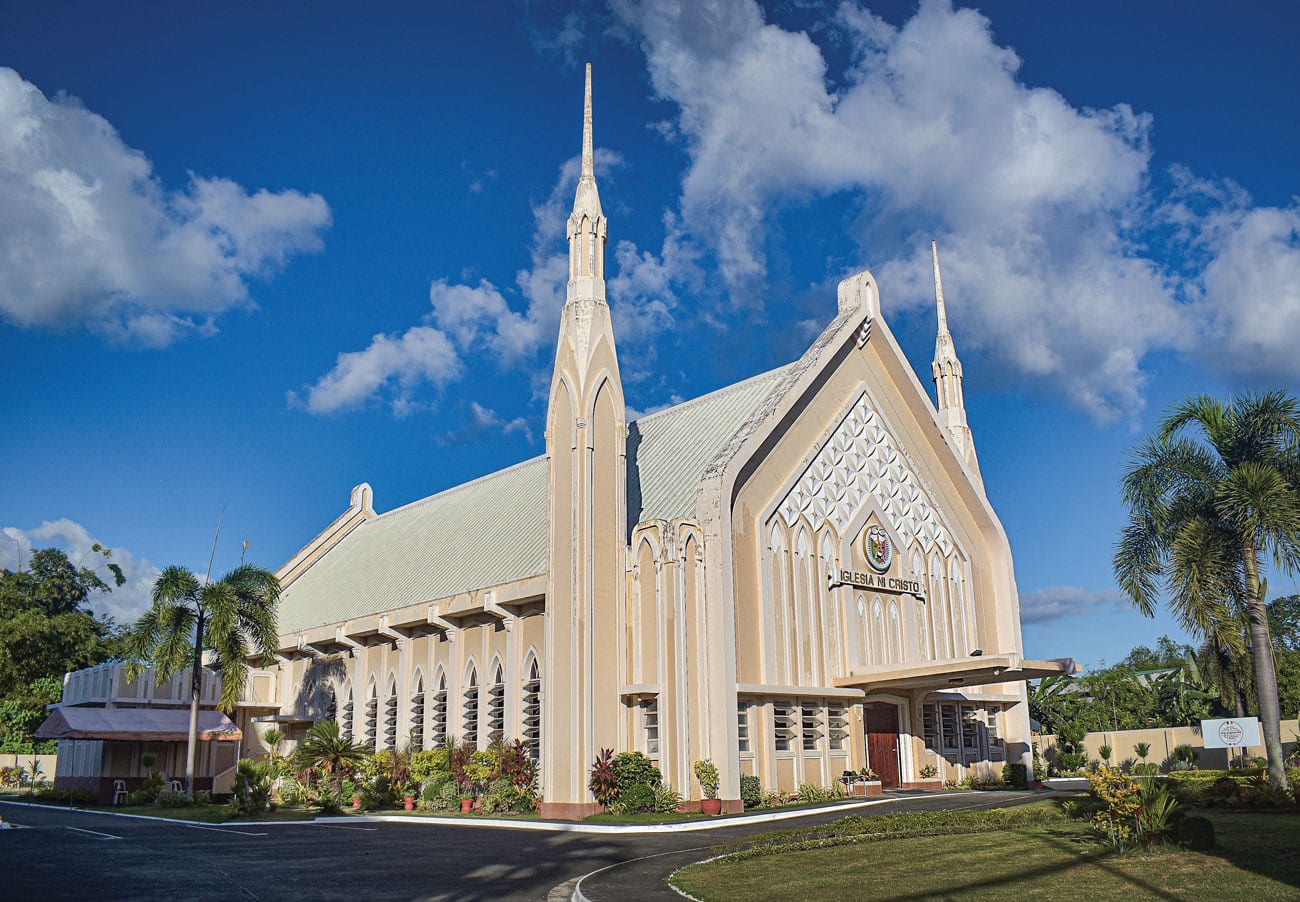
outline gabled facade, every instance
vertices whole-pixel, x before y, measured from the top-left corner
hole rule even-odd
[[[587,67],[581,173],[568,226],[569,271],[547,413],[546,455],[379,515],[366,485],[356,487],[347,512],[283,566],[278,699],[259,714],[293,730],[332,716],[350,736],[379,748],[467,739],[484,745],[494,733],[525,740],[540,764],[544,815],[578,817],[596,809],[585,783],[600,748],[645,751],[675,788],[698,801],[692,763],[708,757],[719,767],[724,809],[739,809],[741,774],[757,775],[766,788],[791,791],[801,783],[833,784],[844,770],[875,769],[887,785],[918,784],[930,765],[941,779],[1000,770],[1003,761],[1031,762],[1024,679],[1065,670],[1059,662],[1024,662],[1012,559],[1006,536],[985,494],[964,409],[961,368],[948,326],[935,250],[938,333],[933,370],[937,407],[917,379],[882,316],[879,288],[868,272],[840,283],[837,316],[797,362],[628,424],[605,278],[607,228],[593,167],[591,80]]]

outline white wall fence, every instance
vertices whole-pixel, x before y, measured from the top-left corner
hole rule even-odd
[[[1150,763],[1163,764],[1170,756],[1174,748],[1183,745],[1191,745],[1197,752],[1199,767],[1205,769],[1222,769],[1228,766],[1228,752],[1224,749],[1205,749],[1199,727],[1181,726],[1173,727],[1120,731],[1106,731],[1087,733],[1083,741],[1083,748],[1090,762],[1101,761],[1100,749],[1104,744],[1111,747],[1111,765],[1117,765],[1128,760],[1139,761],[1134,746],[1144,742],[1150,746],[1146,761]],[[1282,721],[1280,730],[1285,754],[1289,753],[1300,740],[1300,722],[1294,719]],[[1055,754],[1057,740],[1053,734],[1036,735],[1034,740],[1044,761],[1050,762]],[[1265,757],[1265,749],[1261,746],[1245,748],[1248,757]]]
[[[21,767],[30,771],[33,758],[38,762],[40,771],[44,780],[50,781],[54,779],[57,761],[57,755],[51,754],[18,754],[2,753],[0,757],[0,767]]]

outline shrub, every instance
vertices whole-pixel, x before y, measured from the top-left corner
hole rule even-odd
[[[1153,782],[1147,781],[1139,787],[1140,808],[1136,816],[1136,829],[1139,839],[1150,849],[1172,838],[1175,828],[1184,815],[1181,805],[1177,799],[1163,788]]]
[[[1195,815],[1183,818],[1177,825],[1174,832],[1174,837],[1177,842],[1190,849],[1197,851],[1207,851],[1213,849],[1216,843],[1215,832],[1212,822],[1200,815]]]
[[[271,764],[264,760],[255,762],[251,759],[245,758],[238,761],[234,786],[235,796],[238,800],[242,811],[252,815],[260,814],[268,808],[270,802],[271,776]]]
[[[421,795],[422,799],[432,802],[440,798],[443,790],[449,783],[454,790],[454,782],[449,773],[443,772],[435,772],[435,775],[426,782],[421,791]]]
[[[87,790],[76,790],[56,789],[52,787],[42,787],[34,791],[35,797],[52,801],[74,805],[93,804],[96,800],[95,794]]]
[[[1108,744],[1104,744],[1099,747],[1099,755],[1102,760],[1109,765],[1113,752],[1113,748]]]
[[[1144,776],[1157,776],[1160,772],[1159,767],[1156,763],[1144,761],[1133,766],[1132,771],[1135,775]]]
[[[1150,743],[1144,742],[1140,742],[1135,744],[1133,748],[1136,755],[1140,759],[1145,763],[1147,757],[1150,751]]]
[[[1183,744],[1174,748],[1171,752],[1169,758],[1171,765],[1171,769],[1185,770],[1194,768],[1198,759],[1197,751],[1191,744]]]
[[[828,788],[809,783],[802,783],[798,788],[797,792],[798,800],[802,803],[817,803],[830,801],[838,797],[837,791],[833,788]]]
[[[165,807],[176,808],[189,806],[190,802],[184,792],[176,792],[169,790],[163,790],[156,796],[155,803],[160,806]]]
[[[493,781],[485,792],[482,804],[482,811],[486,813],[505,811],[524,813],[534,809],[536,800],[530,793],[516,786],[510,778],[502,776]]]
[[[163,787],[162,773],[155,773],[147,779],[143,785],[138,789],[129,793],[127,799],[126,804],[130,806],[152,804],[157,798]]]
[[[620,788],[625,788],[640,784],[652,787],[659,785],[662,781],[662,775],[659,768],[655,766],[647,756],[640,752],[623,752],[613,758],[612,767],[617,775]]]
[[[658,813],[670,813],[677,810],[683,802],[682,796],[666,783],[662,783],[654,788],[654,810]]]
[[[610,807],[611,812],[623,814],[629,814],[655,810],[655,792],[653,787],[645,783],[637,783],[621,788],[618,796]]]
[[[608,808],[618,796],[618,776],[613,767],[613,750],[607,748],[601,750],[591,768],[588,787],[599,804]]]
[[[1009,762],[1004,765],[1002,775],[1002,782],[1007,786],[1014,789],[1026,789],[1028,785],[1027,767],[1023,764]]]
[[[923,779],[933,779],[937,777],[938,773],[937,767],[932,764],[926,764],[919,770],[919,776]]]
[[[411,755],[409,770],[411,779],[423,783],[430,781],[436,774],[451,774],[448,748],[443,747],[417,752]]]
[[[1095,830],[1105,836],[1113,847],[1123,850],[1132,837],[1137,815],[1140,808],[1140,790],[1136,782],[1128,776],[1103,766],[1089,776],[1091,793],[1104,807],[1093,816],[1092,823]]]
[[[708,758],[694,763],[694,773],[700,784],[702,792],[705,798],[714,799],[718,797],[719,775],[717,768]]]
[[[746,809],[756,808],[762,806],[763,792],[760,779],[756,776],[746,774],[740,777],[740,793],[742,801]]]
[[[207,790],[195,790],[193,794],[193,804],[198,805],[209,805],[212,801],[211,793]]]

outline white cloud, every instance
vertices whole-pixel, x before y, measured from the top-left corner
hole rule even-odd
[[[384,396],[398,417],[408,414],[418,404],[413,391],[424,382],[439,387],[459,377],[462,363],[445,333],[428,326],[414,326],[401,335],[376,334],[365,351],[339,353],[335,366],[306,390],[305,399],[295,392],[288,393],[289,404],[302,406],[312,414],[329,414],[360,406],[380,396]]]
[[[126,145],[109,122],[62,94],[51,100],[12,69],[0,68],[0,241],[0,317],[22,328],[63,329],[82,325],[116,340],[149,346],[164,346],[187,334],[211,333],[215,317],[232,308],[251,305],[247,281],[279,270],[295,255],[322,248],[320,233],[332,222],[328,205],[319,195],[292,191],[248,191],[228,179],[193,176],[182,191],[164,188],[143,153]]]
[[[517,433],[523,436],[530,445],[534,442],[533,431],[528,421],[523,417],[517,417],[507,420],[498,415],[495,410],[486,407],[472,400],[469,405],[469,419],[458,431],[444,433],[438,439],[439,443],[445,445],[459,445],[475,443],[490,435],[499,435],[503,436]]]
[[[1287,341],[1300,324],[1298,209],[1251,209],[1236,186],[1220,187],[1221,206],[1206,219],[1183,205],[1185,240],[1201,243],[1202,268],[1189,272],[1154,261],[1146,248],[1155,231],[1169,225],[1170,206],[1153,197],[1150,178],[1152,118],[1123,104],[1101,110],[1077,108],[1054,90],[1024,84],[1015,52],[994,42],[989,21],[973,9],[954,9],[947,0],[923,0],[914,16],[897,29],[854,3],[846,3],[814,33],[792,32],[769,22],[753,0],[653,3],[613,0],[615,14],[644,52],[655,94],[678,105],[678,116],[659,130],[684,145],[690,159],[678,201],[676,243],[713,255],[735,307],[763,305],[767,267],[764,250],[779,213],[787,205],[847,192],[862,209],[857,237],[865,261],[878,275],[887,310],[932,304],[928,239],[938,238],[957,342],[966,351],[980,351],[1009,378],[1029,377],[1101,420],[1141,408],[1144,358],[1161,348],[1204,354],[1217,368],[1235,375],[1286,377],[1300,372],[1300,360]],[[848,47],[851,62],[846,72],[830,72],[818,41]],[[664,280],[673,284],[678,269],[665,257]],[[797,235],[783,237],[792,254],[801,251]],[[1173,249],[1175,258],[1198,252],[1184,244]]]
[[[126,548],[112,547],[108,558],[92,550],[95,544],[106,545],[97,541],[84,526],[66,518],[46,522],[29,531],[7,526],[0,530],[3,535],[3,545],[0,549],[0,561],[6,569],[14,569],[19,563],[29,561],[33,551],[51,547],[65,551],[72,563],[91,569],[113,590],[109,593],[92,596],[85,606],[99,615],[110,615],[120,624],[131,624],[150,606],[152,586],[161,571],[146,560],[137,558]],[[115,576],[107,567],[111,563],[120,567],[126,580],[122,586],[116,586]]]
[[[1093,590],[1069,586],[1056,586],[1042,589],[1020,595],[1021,621],[1025,624],[1041,624],[1069,617],[1095,614],[1102,611],[1121,610],[1132,610],[1131,601],[1117,589]]]

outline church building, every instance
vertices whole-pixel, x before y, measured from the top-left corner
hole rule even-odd
[[[702,798],[691,765],[708,758],[718,767],[724,811],[740,811],[740,776],[757,775],[765,789],[793,792],[800,784],[832,785],[845,770],[873,769],[887,788],[968,776],[1000,776],[1003,762],[1031,763],[1025,680],[1066,671],[1063,662],[1024,660],[1016,585],[1009,542],[984,490],[963,400],[962,371],[945,315],[937,252],[933,259],[938,321],[931,402],[882,316],[880,289],[867,271],[839,283],[837,314],[798,361],[629,423],[606,284],[607,229],[594,171],[590,70],[587,66],[580,177],[567,227],[570,266],[547,411],[546,454],[380,514],[367,484],[354,488],[347,509],[278,571],[283,585],[279,665],[253,675],[262,700],[241,705],[241,725],[274,721],[298,736],[314,720],[333,716],[351,738],[377,748],[432,747],[455,737],[485,746],[493,734],[522,739],[539,764],[543,816],[581,817],[598,810],[586,781],[600,749],[642,750],[688,800]]]

